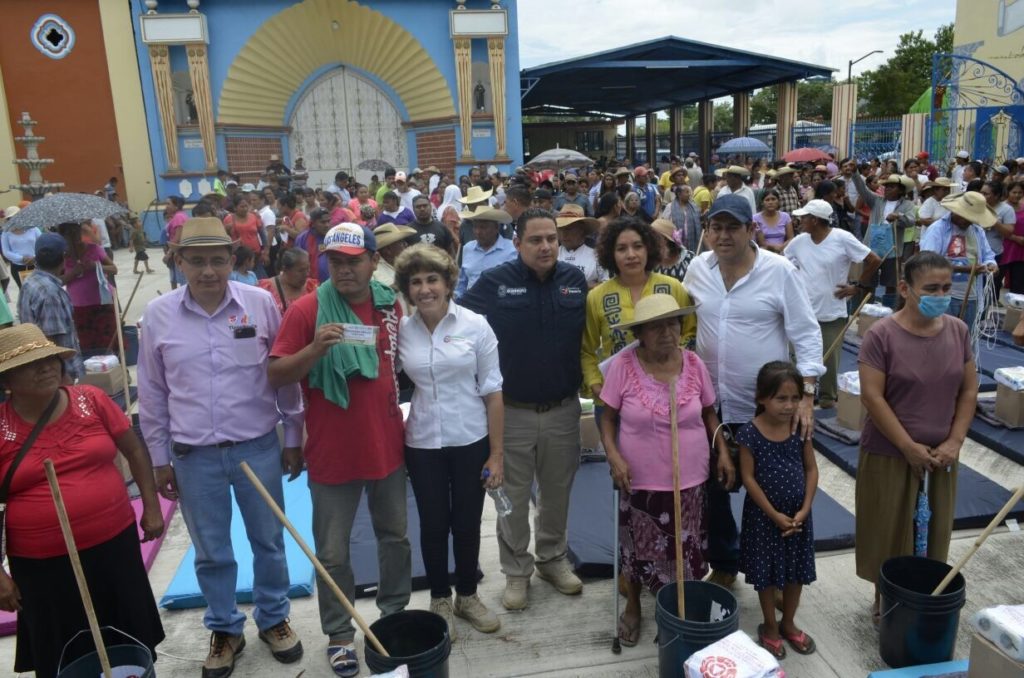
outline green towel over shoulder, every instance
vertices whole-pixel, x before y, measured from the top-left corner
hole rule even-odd
[[[367,379],[377,379],[379,371],[379,358],[376,347],[340,343],[331,347],[326,355],[315,363],[309,374],[309,386],[323,391],[326,399],[344,409],[348,408],[350,396],[347,379],[357,375]],[[327,323],[364,324],[334,287],[331,281],[327,280],[320,285],[317,291],[318,305],[316,328]],[[393,307],[397,296],[392,289],[371,279],[370,290],[374,309],[385,309]]]

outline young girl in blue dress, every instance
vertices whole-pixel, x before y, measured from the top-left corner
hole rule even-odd
[[[756,390],[757,409],[753,420],[741,428],[736,437],[740,447],[740,473],[747,493],[743,509],[739,568],[758,593],[765,621],[758,628],[758,642],[779,659],[786,656],[785,640],[799,654],[809,654],[815,651],[814,640],[797,627],[794,619],[803,586],[816,580],[811,507],[818,480],[818,472],[811,440],[802,441],[800,435],[791,433],[792,423],[803,394],[803,378],[791,363],[777,361],[764,364],[757,377]],[[782,592],[782,620],[777,621],[775,603],[780,588]]]

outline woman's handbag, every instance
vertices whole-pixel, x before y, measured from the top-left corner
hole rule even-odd
[[[47,423],[60,400],[60,390],[58,389],[53,398],[42,414],[11,463],[0,487],[0,559],[6,556],[6,523],[7,501],[14,474],[21,462],[30,450],[32,446]]]

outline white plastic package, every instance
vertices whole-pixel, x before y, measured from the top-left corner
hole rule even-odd
[[[383,674],[372,674],[370,678],[409,678],[409,671],[407,665],[403,664],[393,671]]]
[[[1004,385],[1015,391],[1024,391],[1024,366],[1013,366],[1009,367],[997,368],[994,372],[994,378],[997,383]]]
[[[784,678],[785,674],[776,659],[766,650],[760,647],[742,631],[737,631],[690,656],[684,664],[686,678],[718,678],[725,676],[732,678]]]
[[[865,304],[860,313],[861,315],[879,318],[887,317],[893,313],[892,309],[881,304],[873,303]]]
[[[114,355],[101,355],[88,358],[84,362],[85,371],[96,373],[108,372],[119,367],[119,362],[118,357]]]
[[[997,646],[1007,656],[1017,661],[1024,661],[1024,605],[1010,606],[1006,605],[983,609],[976,613],[970,620],[970,624],[974,630]]]
[[[1019,294],[1010,292],[1006,292],[1004,299],[1004,303],[1006,306],[1018,309],[1024,309],[1024,294]]]
[[[855,395],[860,395],[859,371],[850,371],[837,374],[837,385],[839,390]]]

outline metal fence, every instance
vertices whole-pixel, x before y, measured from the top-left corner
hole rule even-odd
[[[877,157],[883,160],[900,158],[901,144],[901,133],[902,121],[900,117],[890,119],[858,120],[851,124],[849,138],[850,155],[859,161],[863,162]]]
[[[806,147],[819,148],[831,146],[831,137],[832,129],[830,125],[810,127],[798,125],[794,125],[791,130],[792,148],[802,148]]]

